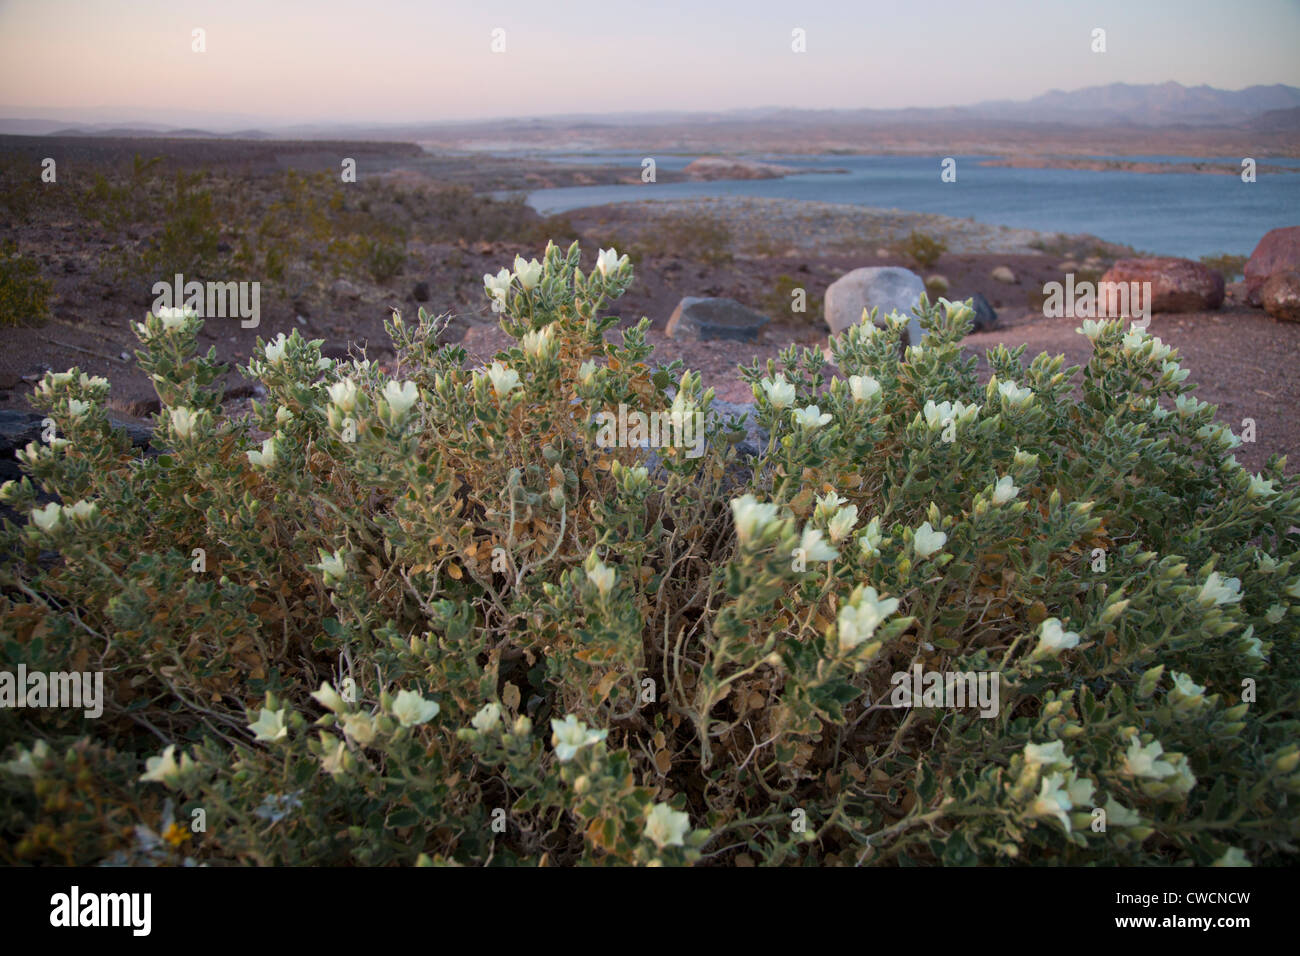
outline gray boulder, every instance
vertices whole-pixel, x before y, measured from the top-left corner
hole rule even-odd
[[[667,323],[665,333],[669,338],[710,340],[723,339],[747,342],[757,342],[758,333],[770,321],[767,317],[730,298],[687,297],[681,299]]]
[[[824,297],[825,317],[832,334],[838,334],[863,320],[863,309],[878,308],[877,323],[895,311],[910,318],[907,333],[908,344],[919,344],[922,334],[918,319],[911,313],[925,289],[922,279],[912,271],[899,267],[863,267],[847,273],[829,286]]]

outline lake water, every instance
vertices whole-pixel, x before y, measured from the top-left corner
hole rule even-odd
[[[1209,174],[1101,172],[1059,169],[1023,169],[979,165],[979,156],[957,156],[957,182],[940,182],[940,157],[838,156],[816,157],[765,156],[761,159],[810,170],[807,174],[772,180],[570,187],[534,191],[527,202],[544,215],[607,203],[649,199],[679,199],[735,195],[806,200],[926,212],[1051,233],[1087,233],[1155,254],[1191,257],[1221,253],[1248,255],[1265,232],[1273,228],[1300,224],[1300,173],[1258,173],[1256,183],[1243,183],[1239,176]],[[545,156],[556,161],[599,164],[624,163],[639,174],[642,154],[611,152]],[[681,169],[697,156],[655,156],[658,169]],[[1300,168],[1300,160],[1256,158],[1259,163]],[[1143,161],[1187,162],[1187,157],[1142,156]],[[1199,159],[1240,165],[1240,158]],[[847,175],[823,172],[832,168],[848,169]]]

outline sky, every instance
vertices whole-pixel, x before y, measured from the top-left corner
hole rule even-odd
[[[529,4],[512,0],[217,0],[0,0],[0,116],[111,121],[127,119],[234,127],[251,123],[408,122],[565,114],[753,108],[879,108],[962,105],[990,99],[1026,99],[1048,91],[1120,82],[1204,84],[1226,89],[1278,83],[1300,86],[1300,0],[738,0],[549,0]],[[1091,50],[1093,29],[1106,30],[1106,53]],[[795,29],[805,31],[806,53],[792,51]],[[505,52],[492,52],[494,30],[503,30]],[[193,30],[203,29],[204,52],[194,51]]]

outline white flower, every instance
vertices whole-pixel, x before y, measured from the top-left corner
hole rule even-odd
[[[828,532],[832,542],[837,545],[850,534],[856,525],[859,508],[855,505],[850,505],[837,511],[828,524]]]
[[[1163,754],[1163,749],[1159,741],[1154,740],[1144,747],[1135,734],[1131,739],[1124,763],[1124,769],[1131,776],[1148,779],[1159,780],[1174,775],[1177,771],[1172,763],[1159,759]]]
[[[156,317],[161,321],[164,330],[168,331],[183,327],[190,316],[198,314],[191,310],[187,310],[183,308],[164,307],[159,309]]]
[[[486,733],[494,728],[500,723],[501,709],[499,704],[492,701],[479,710],[471,720],[471,724],[478,733]]]
[[[1204,404],[1192,396],[1188,395],[1178,395],[1175,399],[1175,410],[1180,418],[1184,418],[1191,417],[1198,413]]]
[[[558,759],[562,762],[567,762],[583,747],[603,741],[608,734],[608,730],[595,730],[588,728],[586,724],[578,720],[575,715],[568,714],[563,721],[553,718],[551,722],[552,732],[552,742]]]
[[[267,343],[264,347],[264,354],[267,361],[273,365],[281,365],[285,357],[287,342],[285,335],[281,331],[275,340]]]
[[[937,404],[932,400],[927,400],[923,408],[924,418],[930,430],[934,431],[942,429],[953,417],[953,407],[951,402],[946,401]]]
[[[1266,612],[1266,619],[1268,623],[1273,624],[1279,623],[1284,619],[1286,612],[1286,606],[1275,604],[1269,607]]]
[[[1276,491],[1273,480],[1262,479],[1258,474],[1251,476],[1248,491],[1248,496],[1252,498],[1268,497],[1274,495]]]
[[[1224,579],[1216,572],[1211,572],[1199,593],[1197,599],[1200,604],[1207,607],[1238,603],[1242,600],[1241,583],[1237,577]]]
[[[1074,806],[1085,806],[1091,804],[1096,785],[1091,779],[1084,777],[1078,777],[1075,771],[1072,770],[1066,774],[1065,783],[1065,789],[1071,801]]]
[[[51,502],[40,508],[34,509],[31,513],[31,518],[38,528],[44,531],[49,531],[58,526],[62,519],[62,506],[56,502]]]
[[[924,351],[923,345],[918,344],[907,346],[905,354],[906,359],[910,363],[915,363],[923,359]]]
[[[588,561],[586,572],[588,579],[602,596],[608,595],[614,586],[616,575],[614,568],[607,566],[597,558],[593,552]]]
[[[345,768],[346,743],[328,734],[322,734],[322,745],[321,762],[323,770],[333,776],[341,774]]]
[[[879,547],[883,537],[879,517],[873,517],[858,538],[859,547],[865,557],[879,557],[881,553]]]
[[[799,547],[808,561],[828,561],[833,560],[839,556],[839,552],[823,541],[822,532],[818,529],[806,527],[802,534]]]
[[[1080,641],[1080,635],[1075,632],[1064,630],[1059,619],[1052,617],[1041,622],[1039,640],[1034,652],[1034,656],[1055,656],[1063,650],[1076,647]]]
[[[372,715],[362,712],[346,713],[342,718],[343,730],[346,735],[363,747],[368,746],[373,742],[378,729]]]
[[[833,419],[829,413],[822,413],[817,405],[810,405],[802,409],[797,409],[792,412],[793,419],[796,424],[808,429],[814,429],[826,425]]]
[[[80,383],[83,388],[96,388],[106,386],[109,384],[106,378],[99,376],[89,376],[85,373],[81,373],[80,378]]]
[[[690,822],[688,813],[673,810],[668,804],[658,803],[646,813],[645,835],[661,849],[670,846],[681,846],[690,827]]]
[[[80,500],[64,508],[65,513],[71,513],[74,519],[87,520],[97,513],[97,503]]]
[[[287,735],[287,727],[284,721],[286,710],[282,709],[273,712],[264,707],[260,711],[258,719],[247,727],[255,732],[255,740],[271,742],[281,739]]]
[[[163,755],[146,758],[146,772],[139,778],[141,782],[158,782],[170,787],[177,784],[181,775],[193,768],[194,762],[187,753],[182,752],[181,761],[177,762],[174,755],[176,749],[175,745],[169,745],[164,750]]]
[[[199,420],[200,414],[187,407],[180,406],[170,410],[169,418],[173,431],[181,438],[188,438],[192,433],[193,429]]]
[[[315,567],[321,570],[326,585],[332,585],[342,581],[347,575],[347,568],[344,556],[337,550],[331,554],[323,549],[318,549],[320,560]]]
[[[814,511],[814,520],[821,522],[829,521],[849,499],[839,496],[835,491],[831,491],[816,498],[816,505]]]
[[[494,276],[490,274],[484,274],[484,281],[486,290],[492,299],[504,306],[506,298],[511,286],[512,277],[510,271],[503,268]]]
[[[619,257],[614,247],[607,250],[599,250],[596,265],[597,270],[604,276],[622,269],[628,263],[628,255]]]
[[[283,425],[294,419],[294,413],[285,406],[281,405],[277,409],[275,416],[277,424]]]
[[[1056,740],[1046,744],[1026,743],[1023,749],[1023,756],[1027,765],[1054,768],[1064,770],[1072,767],[1072,759],[1065,753],[1063,741]]]
[[[1188,674],[1173,671],[1171,675],[1175,685],[1173,693],[1178,701],[1194,705],[1198,705],[1204,701],[1205,686],[1196,684]]]
[[[1104,808],[1106,815],[1106,824],[1122,827],[1131,827],[1140,824],[1142,818],[1138,813],[1115,802],[1113,798],[1108,798]]]
[[[261,451],[251,450],[246,451],[246,455],[250,463],[255,467],[270,469],[274,467],[278,456],[278,440],[273,437],[264,440],[261,447]]]
[[[68,410],[71,417],[76,418],[82,417],[91,407],[89,403],[76,399],[70,399],[68,403]]]
[[[1122,341],[1122,348],[1125,353],[1130,353],[1142,348],[1148,337],[1144,329],[1135,327],[1132,330],[1124,335]]]
[[[1013,462],[1016,467],[1025,468],[1034,466],[1038,463],[1038,458],[1037,454],[1025,452],[1016,447]]]
[[[596,370],[596,366],[593,360],[586,360],[579,366],[578,377],[579,382],[584,385],[589,385],[594,378]]]
[[[868,401],[881,393],[881,385],[873,376],[854,375],[849,377],[848,382],[851,395],[855,402],[863,402]]]
[[[925,559],[937,552],[943,547],[947,540],[947,535],[932,528],[931,523],[927,520],[914,532],[913,541],[913,549],[918,559]]]
[[[1288,586],[1285,593],[1289,596],[1300,600],[1300,578],[1298,578]]]
[[[738,540],[744,544],[762,535],[767,526],[774,521],[779,510],[776,504],[759,502],[749,493],[740,498],[731,500],[731,507]]]
[[[554,337],[554,323],[539,330],[531,330],[525,334],[520,341],[525,353],[535,358],[545,358],[551,356],[556,350],[557,342]]]
[[[1210,865],[1214,867],[1251,867],[1252,865],[1242,849],[1235,847],[1230,847]]]
[[[0,769],[14,776],[37,777],[39,773],[37,762],[43,762],[51,752],[44,740],[37,740],[30,751],[21,747],[17,757],[0,765]]]
[[[780,410],[790,406],[795,399],[795,387],[785,379],[782,373],[778,373],[773,379],[764,378],[760,383],[774,409]]]
[[[497,397],[502,398],[520,384],[519,374],[514,370],[506,367],[495,361],[486,371]]]
[[[1077,333],[1085,335],[1090,341],[1095,342],[1100,336],[1105,328],[1105,323],[1090,319],[1084,319],[1081,328],[1075,328]]]
[[[327,387],[327,391],[332,404],[345,413],[353,411],[355,407],[358,394],[357,384],[350,378],[345,378]]]
[[[335,713],[341,713],[345,708],[345,704],[342,698],[335,690],[329,682],[322,682],[320,688],[309,696],[316,700],[326,709]]]
[[[439,704],[426,698],[420,693],[408,690],[400,690],[394,699],[391,710],[392,714],[403,727],[410,727],[426,723],[438,714],[440,709]]]
[[[527,262],[520,256],[516,256],[514,263],[514,275],[519,281],[523,289],[530,290],[534,288],[540,280],[544,267],[535,258]]]
[[[1031,389],[1019,387],[1015,382],[999,382],[998,389],[1005,406],[1016,408],[1024,407],[1032,401],[1034,393]]]
[[[847,652],[857,647],[872,637],[877,626],[887,617],[895,612],[900,604],[897,598],[881,598],[873,586],[856,588],[848,603],[841,608],[836,622],[840,652]]]
[[[1031,810],[1035,816],[1051,816],[1057,818],[1068,832],[1071,828],[1071,822],[1066,813],[1074,807],[1070,795],[1064,788],[1065,779],[1062,774],[1053,772],[1042,779],[1039,794],[1032,805]]]
[[[419,400],[419,391],[414,382],[407,381],[400,384],[394,381],[390,381],[384,386],[383,395],[395,419],[399,420],[405,417],[411,408]]]
[[[1020,489],[1014,485],[1013,480],[1010,476],[1001,476],[995,486],[992,498],[993,504],[998,505],[1004,504],[1016,498]]]

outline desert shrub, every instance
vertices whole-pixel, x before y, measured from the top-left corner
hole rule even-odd
[[[746,370],[766,443],[741,461],[735,421],[719,421],[698,373],[651,365],[645,320],[608,342],[609,308],[633,278],[611,249],[584,273],[576,245],[487,280],[514,346],[474,371],[428,316],[391,320],[394,367],[322,359],[319,342],[293,336],[260,344],[244,372],[266,390],[247,420],[223,415],[214,353],[196,354],[197,318],[171,312],[140,324],[140,365],[158,386],[157,455],[140,457],[104,413],[109,383],[75,371],[46,375],[34,397],[56,429],[21,455],[25,478],[4,484],[0,499],[26,520],[0,525],[0,647],[31,671],[95,669],[105,673],[104,713],[90,728],[70,711],[1,709],[0,857],[8,861],[297,864],[928,863],[1195,864],[1294,861],[1300,754],[1296,741],[1300,494],[1278,458],[1252,477],[1230,455],[1237,440],[1191,392],[1169,346],[1117,322],[1083,322],[1094,352],[1084,368],[999,347],[987,353],[994,378],[982,387],[961,345],[971,310],[920,302],[925,341],[900,352],[906,317],[853,327],[831,345],[842,379],[826,380],[821,349],[791,350]],[[612,442],[603,413],[619,408],[705,419],[702,446]],[[991,675],[999,703],[988,716],[899,691],[911,670]]]
[[[787,274],[778,276],[772,288],[763,299],[762,306],[767,314],[779,320],[785,319],[819,321],[822,313],[822,296],[812,294],[806,280],[798,279]],[[792,311],[795,300],[794,292],[803,289],[805,310],[801,313]]]
[[[1226,281],[1230,283],[1241,277],[1244,273],[1244,268],[1249,258],[1247,256],[1224,253],[1223,254],[1202,256],[1200,261],[1210,269],[1220,272]]]
[[[48,297],[51,291],[51,284],[40,275],[39,265],[34,259],[22,255],[13,239],[0,242],[0,326],[15,325],[32,322],[40,322],[49,317]]]
[[[946,243],[942,240],[914,230],[908,238],[899,244],[900,253],[908,257],[920,267],[927,269],[933,267],[948,248]]]

